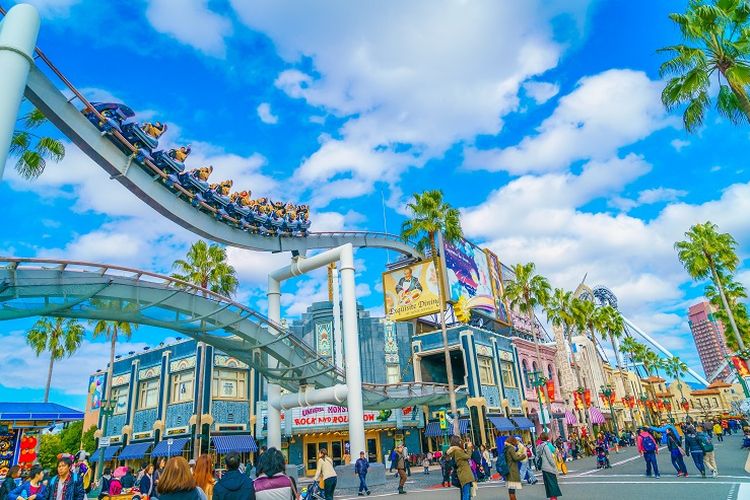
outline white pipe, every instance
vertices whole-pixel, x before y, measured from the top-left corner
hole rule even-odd
[[[343,369],[345,362],[343,355],[342,335],[341,328],[340,292],[339,273],[338,268],[333,268],[332,273],[333,299],[333,329],[334,351],[334,365],[339,369]]]
[[[268,403],[267,412],[267,444],[269,448],[274,447],[281,450],[281,418],[279,410]],[[279,281],[269,275],[268,286],[268,316],[271,321],[276,324],[280,323],[280,304],[281,294]],[[269,382],[267,386],[267,395],[268,401],[277,401],[280,397],[280,386]],[[273,360],[269,354],[268,359],[269,367],[277,367],[278,361]],[[277,331],[270,329],[271,333],[278,335]]]
[[[285,394],[275,400],[269,399],[269,405],[279,410],[286,410],[298,407],[305,407],[320,404],[341,404],[345,403],[347,399],[348,387],[342,383],[331,387],[316,389],[310,386],[306,386],[296,393]]]
[[[40,17],[36,8],[28,4],[19,4],[9,10],[0,26],[0,84],[0,180],[4,169],[16,124],[17,117],[27,81],[29,70],[34,63],[33,56],[40,25]]]

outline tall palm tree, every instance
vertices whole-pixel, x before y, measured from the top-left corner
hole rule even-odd
[[[402,223],[401,236],[405,241],[416,240],[415,248],[423,254],[428,248],[437,274],[439,297],[439,308],[446,373],[448,381],[451,412],[453,419],[454,434],[459,436],[458,414],[453,377],[453,373],[448,343],[445,313],[446,296],[441,266],[439,265],[436,238],[441,233],[447,242],[455,242],[463,236],[459,211],[443,200],[443,191],[437,190],[431,190],[420,193],[415,193],[413,201],[406,205],[410,213],[410,217]]]
[[[534,312],[536,307],[544,307],[548,302],[551,291],[550,283],[544,276],[537,274],[534,262],[523,264],[517,264],[512,267],[514,278],[505,284],[504,290],[511,307],[527,315],[535,342],[536,360],[540,370],[544,372],[540,349],[540,341],[541,332],[537,329],[535,333],[535,316]],[[548,405],[548,411],[551,418],[551,406],[548,395],[546,384],[541,384],[541,391]],[[540,399],[540,424],[543,420],[543,413],[542,402]]]
[[[745,342],[750,342],[750,323],[748,320],[748,314],[746,306],[741,299],[747,299],[748,295],[744,286],[735,280],[733,276],[721,271],[718,271],[719,280],[722,284],[729,308],[737,325],[740,335]],[[721,296],[717,287],[713,284],[708,284],[705,288],[705,296],[716,309],[716,317],[725,325],[729,324],[729,318],[722,306]],[[737,350],[739,346],[737,344],[736,339],[731,336],[727,336],[727,345],[733,350]]]
[[[677,356],[673,356],[664,360],[664,368],[667,375],[673,377],[676,381],[680,390],[681,397],[684,398],[683,387],[682,388],[681,377],[688,372],[688,366]]]
[[[667,83],[662,93],[663,104],[670,110],[682,105],[686,105],[683,115],[683,121],[686,129],[693,133],[703,124],[706,110],[711,103],[711,78],[715,76],[719,87],[715,105],[718,112],[734,123],[750,121],[750,100],[747,95],[750,84],[750,6],[746,0],[713,0],[709,5],[703,0],[691,0],[687,12],[683,14],[673,13],[669,17],[679,28],[685,43],[666,47],[658,51],[668,53],[672,58],[661,65],[660,70],[661,76],[674,75]]]
[[[646,347],[642,344],[637,341],[632,337],[627,334],[620,344],[620,352],[627,355],[633,364],[642,363],[642,355],[645,351]]]
[[[59,318],[40,318],[27,333],[26,341],[38,357],[44,352],[48,350],[50,358],[44,396],[44,402],[48,402],[54,362],[70,356],[80,348],[85,334],[83,326],[75,320]]]
[[[716,225],[709,221],[705,223],[693,225],[685,234],[686,240],[676,242],[674,246],[677,251],[679,259],[690,276],[695,280],[702,280],[710,277],[719,293],[723,307],[726,313],[733,333],[741,350],[745,350],[745,344],[740,334],[725,293],[719,272],[732,273],[736,270],[739,260],[735,251],[737,244],[736,240],[728,233],[719,233]]]
[[[600,314],[602,317],[602,335],[610,340],[615,360],[616,366],[621,377],[626,395],[631,395],[630,386],[626,375],[623,369],[616,343],[622,338],[625,333],[625,327],[623,318],[619,311],[608,304],[600,307]]]
[[[571,364],[567,358],[567,351],[573,352],[572,341],[572,333],[576,322],[573,311],[573,296],[572,292],[556,288],[544,306],[544,310],[548,321],[551,325],[555,334],[556,345],[558,352],[566,353],[564,365],[560,367],[562,375],[567,371],[571,371]],[[580,374],[576,368],[576,378],[579,388],[581,386]]]
[[[190,246],[185,259],[174,260],[173,267],[177,272],[172,273],[172,277],[226,296],[231,296],[236,291],[238,284],[235,269],[227,261],[227,254],[225,248],[216,244],[209,245],[202,239]],[[197,343],[201,349],[201,357],[198,361],[197,382],[198,395],[195,406],[196,410],[196,431],[198,444],[194,451],[195,459],[201,453],[203,428],[202,423],[202,415],[204,384],[205,346],[203,342]]]
[[[22,177],[30,180],[35,179],[43,173],[48,160],[59,162],[65,157],[65,148],[63,143],[57,139],[35,133],[38,128],[46,123],[48,119],[36,108],[19,119],[22,123],[23,128],[14,130],[10,147],[10,154],[19,157],[14,167]]]
[[[132,336],[133,330],[137,329],[138,325],[123,321],[97,320],[99,321],[90,321],[93,326],[93,338],[104,336],[110,343],[110,352],[107,379],[105,400],[109,401],[111,396],[114,365],[117,341],[121,339],[129,340]],[[121,300],[97,299],[93,299],[92,304],[96,309],[104,311],[110,310],[121,311],[135,311],[134,305]]]

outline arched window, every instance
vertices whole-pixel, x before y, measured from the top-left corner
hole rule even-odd
[[[547,377],[549,379],[553,380],[554,383],[554,372],[551,364],[548,364]]]
[[[528,389],[530,385],[529,383],[528,370],[528,365],[526,359],[522,359],[522,366],[524,385]]]

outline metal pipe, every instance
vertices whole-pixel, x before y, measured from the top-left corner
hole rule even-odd
[[[269,327],[269,332],[279,334],[277,330],[273,328],[273,324],[279,324],[281,319],[280,314],[280,301],[281,297],[280,282],[269,275],[267,300],[268,298],[268,311],[269,319],[273,322]],[[269,404],[267,410],[267,444],[269,448],[274,447],[281,450],[281,422],[280,411]],[[276,401],[280,398],[281,392],[280,385],[268,383],[267,390],[268,401]],[[272,359],[269,354],[268,359],[269,367],[278,367],[278,361]]]
[[[285,394],[276,400],[269,399],[269,405],[279,410],[287,410],[292,408],[310,406],[320,404],[343,404],[347,401],[348,389],[347,385],[342,384],[338,384],[331,387],[316,389],[310,386],[305,386],[295,393]]]
[[[0,25],[0,89],[0,178],[1,180],[9,152],[21,103],[24,93],[30,68],[34,64],[33,56],[40,25],[40,17],[36,8],[28,4],[19,4],[10,9]]]

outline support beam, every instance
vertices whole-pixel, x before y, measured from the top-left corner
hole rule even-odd
[[[330,387],[319,389],[315,389],[309,386],[302,387],[299,392],[291,394],[286,394],[282,396],[277,400],[269,400],[269,405],[280,410],[282,409],[287,410],[292,408],[316,405],[319,404],[335,404],[340,405],[345,403],[347,399],[348,387],[343,384],[338,384]]]
[[[267,444],[269,448],[274,447],[281,450],[281,426],[280,411],[268,403],[267,414]],[[280,313],[280,301],[281,297],[280,286],[280,282],[269,275],[268,288],[268,318],[275,324],[279,324],[281,320]],[[280,386],[269,382],[267,386],[267,393],[268,401],[277,401],[280,397],[281,390]],[[269,355],[268,360],[269,367],[278,367],[278,361],[273,360]],[[269,326],[269,331],[278,336],[280,333]]]
[[[0,25],[0,83],[0,180],[2,177],[13,135],[30,68],[34,64],[33,57],[40,25],[40,17],[36,8],[28,4],[19,4],[10,9]]]

